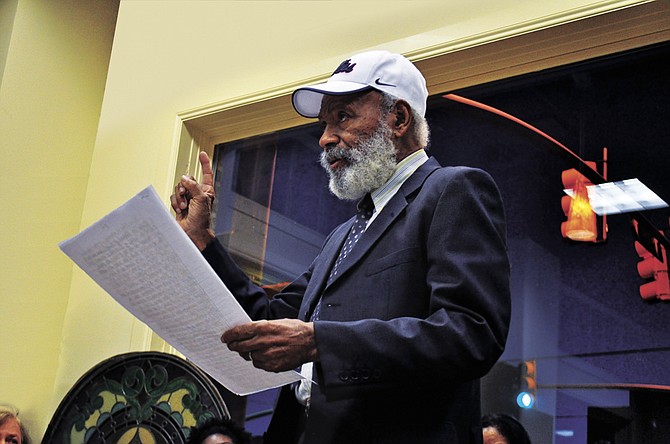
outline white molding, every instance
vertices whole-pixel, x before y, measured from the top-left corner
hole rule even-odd
[[[606,14],[655,2],[668,2],[665,0],[610,0],[596,3],[504,27],[443,42],[433,45],[403,52],[408,59],[415,62],[469,49],[563,25],[600,16]],[[186,110],[178,114],[179,118],[185,122],[215,114],[222,111],[232,110],[279,97],[290,95],[293,91],[299,87],[324,81],[329,77],[330,73],[322,74],[272,88]],[[421,36],[435,33],[441,34],[440,29],[429,33],[418,35],[416,41],[422,41]],[[384,47],[400,46],[402,44],[391,42]]]

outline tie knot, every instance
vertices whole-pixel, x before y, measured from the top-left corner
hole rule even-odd
[[[367,193],[359,202],[357,206],[357,213],[367,219],[367,218],[371,217],[374,210],[374,203],[371,197],[370,193]]]

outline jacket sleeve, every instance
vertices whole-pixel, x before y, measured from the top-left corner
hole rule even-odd
[[[307,283],[309,279],[310,271],[304,273],[275,297],[269,298],[263,288],[255,284],[237,265],[218,240],[214,240],[202,251],[203,255],[215,272],[248,314],[254,320],[267,319],[296,318]]]

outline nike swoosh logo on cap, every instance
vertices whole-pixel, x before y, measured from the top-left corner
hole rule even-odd
[[[396,85],[385,83],[380,81],[381,79],[382,78],[377,78],[374,83],[380,86],[385,86],[396,87]]]

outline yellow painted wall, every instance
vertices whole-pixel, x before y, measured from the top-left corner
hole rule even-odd
[[[16,403],[37,437],[42,435],[51,414],[72,384],[93,365],[114,354],[150,348],[152,335],[61,254],[56,244],[86,227],[151,183],[167,202],[175,172],[179,113],[329,73],[349,54],[375,47],[406,53],[463,41],[475,42],[536,29],[576,18],[581,12],[612,9],[635,1],[538,0],[364,1],[195,1],[121,0],[108,72],[107,59],[116,10],[113,1],[59,0],[0,0],[0,13],[16,10],[11,32],[0,31],[0,55],[4,69],[0,91],[0,141],[4,169],[0,182],[5,204],[2,235],[2,293],[0,314],[11,322],[2,328],[1,357],[9,356],[0,383],[0,402]]]
[[[0,360],[0,402],[16,405],[29,427],[38,438],[52,411],[53,391],[61,348],[63,324],[70,291],[72,264],[58,249],[56,244],[79,229],[80,225],[112,41],[118,2],[97,2],[70,0],[48,1],[26,0],[10,1],[0,0],[0,51],[2,74],[0,88],[0,148],[3,172],[0,176],[0,188],[5,201],[1,217],[0,314]]]

